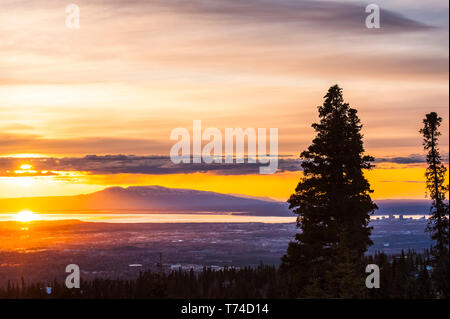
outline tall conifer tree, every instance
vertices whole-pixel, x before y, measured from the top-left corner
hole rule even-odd
[[[357,111],[344,102],[341,88],[336,84],[327,91],[323,105],[318,107],[320,122],[312,125],[317,134],[312,143],[300,156],[302,160],[303,175],[294,193],[288,201],[293,212],[298,215],[297,224],[301,231],[290,244],[286,254],[282,259],[282,267],[296,282],[299,289],[298,293],[301,297],[307,290],[310,298],[311,286],[317,292],[319,287],[322,292],[317,296],[349,297],[349,287],[353,287],[353,297],[358,297],[361,292],[359,288],[364,285],[364,269],[361,263],[365,252],[372,243],[370,239],[371,228],[369,224],[370,216],[377,207],[371,199],[370,195],[373,191],[363,174],[363,170],[372,168],[373,157],[364,155],[363,138],[361,131],[362,126],[357,115]]]
[[[433,263],[434,269],[432,275],[435,288],[440,297],[448,298],[449,294],[449,208],[445,197],[449,187],[445,185],[445,178],[447,170],[442,161],[438,146],[438,139],[441,134],[439,130],[442,120],[435,112],[428,113],[423,121],[424,127],[419,131],[423,136],[423,143],[424,149],[428,151],[426,159],[428,164],[425,175],[427,190],[432,200],[431,214],[427,228],[436,244],[432,248]]]

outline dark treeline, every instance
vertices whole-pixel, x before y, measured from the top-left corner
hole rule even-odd
[[[274,266],[261,265],[255,268],[229,269],[214,271],[206,268],[201,272],[177,271],[169,273],[148,271],[141,273],[136,280],[108,279],[97,278],[91,281],[81,281],[81,289],[67,289],[64,282],[40,283],[27,284],[24,280],[20,282],[9,282],[7,286],[0,289],[0,298],[127,298],[263,298],[308,298],[317,297],[313,291],[311,296],[306,293],[299,295],[295,282],[287,273]],[[367,264],[373,263],[379,265],[381,271],[380,284],[380,289],[365,289],[359,298],[396,298],[421,299],[436,298],[436,292],[432,289],[431,272],[432,258],[428,251],[418,254],[412,251],[396,256],[388,256],[382,252],[365,258]],[[363,285],[366,274],[362,268],[360,276]],[[48,286],[52,287],[51,294],[46,291]],[[333,296],[334,292],[330,291],[328,296]]]

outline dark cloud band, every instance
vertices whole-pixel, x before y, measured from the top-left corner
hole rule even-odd
[[[93,155],[89,155],[81,158],[14,158],[8,157],[0,158],[0,176],[18,176],[11,173],[20,167],[24,162],[31,164],[36,172],[33,176],[42,175],[48,175],[55,171],[82,171],[91,174],[151,174],[155,175],[176,174],[203,173],[210,173],[222,175],[238,175],[259,174],[260,163],[216,163],[208,164],[204,163],[198,164],[173,164],[168,156],[144,156],[122,155],[107,155],[103,156]],[[375,163],[420,164],[425,163],[425,156],[414,154],[406,157],[378,158]],[[292,172],[301,171],[300,163],[300,159],[286,155],[279,157],[278,173],[285,172]],[[445,163],[448,163],[448,153],[443,156]],[[38,173],[42,171],[47,173]]]

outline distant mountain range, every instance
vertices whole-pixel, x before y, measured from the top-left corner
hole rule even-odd
[[[200,212],[223,213],[233,213],[257,216],[294,216],[289,210],[287,204],[269,199],[242,195],[235,195],[187,189],[167,188],[159,186],[138,186],[129,188],[113,187],[97,192],[85,195],[67,196],[19,198],[0,199],[0,212],[15,212],[26,209],[38,212],[91,211],[112,211],[116,210],[127,211],[140,211],[148,213],[189,213]],[[375,214],[425,214],[429,212],[430,200],[376,200],[379,209]]]
[[[78,211],[101,210],[107,211],[116,210],[141,211],[158,213],[162,212],[185,213],[201,212],[226,213],[235,213],[258,216],[292,216],[286,203],[254,198],[242,197],[212,192],[185,189],[167,188],[159,186],[140,186],[127,188],[117,187],[112,187],[92,194],[72,196],[38,197],[6,199],[0,199],[0,211],[7,212],[13,212],[27,209],[38,212],[63,211]]]
[[[375,200],[376,204],[377,204],[379,209],[375,213],[376,215],[383,214],[428,214],[430,211],[431,201],[426,199],[402,199],[398,200]]]

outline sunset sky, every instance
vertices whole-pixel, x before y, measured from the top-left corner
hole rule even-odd
[[[448,1],[386,0],[371,2],[349,1],[277,0],[70,0],[1,0],[0,18],[0,197],[63,195],[87,193],[115,185],[157,185],[269,197],[284,200],[293,192],[300,175],[295,157],[310,144],[314,134],[311,124],[317,120],[317,108],[328,88],[337,83],[344,89],[344,97],[359,113],[364,129],[366,151],[377,158],[377,169],[367,173],[377,198],[424,198],[424,158],[419,131],[424,114],[434,111],[443,117],[441,152],[447,164],[449,150]],[[177,127],[192,128],[192,120],[201,120],[204,128],[279,128],[280,173],[264,176],[246,165],[236,165],[225,170],[206,165],[196,167],[169,165],[167,158],[171,147],[170,132]],[[381,29],[366,29],[365,5],[375,3],[381,7]],[[76,3],[80,9],[80,29],[66,28],[66,5]],[[120,154],[133,156],[100,157]]]

